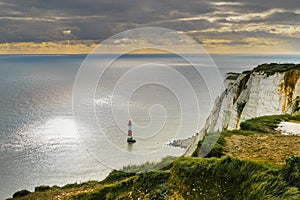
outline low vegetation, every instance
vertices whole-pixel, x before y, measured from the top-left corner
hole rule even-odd
[[[296,116],[290,115],[272,115],[270,116],[266,116],[254,118],[241,123],[240,126],[240,131],[247,131],[264,133],[273,133],[277,132],[275,130],[278,126],[279,123],[283,121],[300,121],[300,115],[294,115]]]
[[[23,190],[19,191],[13,194],[13,198],[23,197],[31,193],[30,191],[26,190]]]
[[[255,162],[226,156],[221,158],[202,158],[196,157],[180,158],[175,161],[169,169],[125,175],[125,172],[113,171],[103,182],[97,183],[97,188],[93,187],[87,189],[77,188],[77,192],[68,191],[71,189],[54,188],[43,192],[34,192],[18,199],[42,199],[52,193],[51,199],[150,199],[300,199],[299,186],[300,178],[299,173],[300,157],[291,157],[287,159],[287,164],[283,166],[277,166],[269,164],[266,162]]]
[[[254,72],[261,72],[267,75],[268,76],[274,75],[276,73],[280,73],[285,72],[289,70],[300,70],[300,64],[287,63],[285,64],[271,63],[269,64],[262,64],[258,66],[251,71],[247,72],[249,73]]]
[[[147,162],[143,164],[139,165],[131,165],[123,167],[122,171],[131,172],[143,172],[157,170],[165,168],[167,165],[167,167],[173,162],[177,159],[177,157],[169,156],[168,156],[164,158],[159,162]]]

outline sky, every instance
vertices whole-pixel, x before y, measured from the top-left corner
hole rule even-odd
[[[0,0],[0,53],[86,53],[102,41],[118,33],[132,28],[151,27],[160,27],[172,29],[192,37],[197,41],[210,53],[236,53],[255,54],[259,53],[298,54],[300,50],[300,5],[299,0],[243,0],[239,1],[181,0],[90,0]]]

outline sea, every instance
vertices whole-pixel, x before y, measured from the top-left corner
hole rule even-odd
[[[14,192],[24,189],[33,191],[36,186],[43,185],[56,185],[60,186],[70,183],[79,183],[89,180],[102,180],[113,169],[120,169],[124,166],[139,164],[146,162],[155,162],[166,156],[181,156],[185,149],[169,146],[170,142],[176,139],[184,139],[196,134],[204,124],[214,102],[215,94],[221,92],[217,85],[223,81],[226,73],[231,72],[243,72],[263,63],[300,63],[300,55],[211,55],[210,66],[200,65],[196,67],[185,58],[175,55],[149,55],[145,54],[137,55],[130,54],[116,58],[112,55],[97,56],[77,55],[0,55],[0,199],[10,198]],[[132,123],[133,138],[138,142],[132,144],[127,144],[127,124],[130,119]],[[199,55],[192,55],[193,59]]]

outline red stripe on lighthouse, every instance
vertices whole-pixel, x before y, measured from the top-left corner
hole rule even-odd
[[[132,137],[132,125],[130,120],[129,119],[128,126],[128,137]]]

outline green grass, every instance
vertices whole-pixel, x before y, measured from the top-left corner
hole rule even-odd
[[[300,198],[299,193],[299,188],[289,185],[281,174],[282,172],[282,168],[262,162],[254,162],[233,158],[228,156],[220,159],[218,158],[208,158],[204,159],[198,158],[184,158],[175,162],[174,166],[171,170],[175,177],[176,177],[173,184],[179,186],[178,190],[182,191],[184,199],[264,199],[295,199]],[[299,177],[293,181],[298,182],[300,180]]]
[[[276,200],[287,199],[300,199],[299,187],[300,179],[299,173],[300,157],[295,156],[287,159],[287,164],[283,166],[278,166],[272,165],[266,162],[257,162],[239,159],[228,156],[220,158],[201,158],[197,157],[180,158],[176,160],[168,170],[159,170],[134,174],[127,174],[124,172],[114,171],[107,177],[111,177],[99,183],[97,188],[91,192],[83,192],[69,196],[65,199],[89,200],[104,199],[175,199],[229,199],[272,199]],[[42,192],[35,192],[18,199],[37,199],[34,195],[39,195],[39,197],[50,197],[46,194],[52,190]],[[67,193],[68,189],[60,189],[62,193]],[[52,199],[50,198],[41,198],[44,199]]]
[[[264,116],[255,118],[248,120],[245,121],[240,124],[240,129],[243,131],[248,131],[266,133],[274,133],[275,129],[277,128],[279,123],[283,121],[292,121],[290,120],[300,121],[300,115],[294,115],[296,116],[288,115],[273,115],[269,116]]]
[[[62,187],[61,188],[63,189],[78,188],[88,188],[98,184],[100,183],[97,181],[88,181],[83,183],[78,183],[68,184]],[[60,187],[57,186],[53,186],[52,188],[51,186],[51,189],[55,189]]]
[[[255,72],[261,72],[267,75],[268,76],[270,76],[276,73],[280,73],[285,72],[289,70],[300,70],[300,64],[294,64],[290,63],[282,64],[274,63],[266,64],[267,63],[260,65],[259,66],[255,68],[250,72],[248,73]]]
[[[47,191],[53,188],[49,187],[51,186],[45,186],[44,185],[36,187],[34,191],[37,192],[42,192]]]
[[[100,187],[95,191],[90,193],[75,195],[72,199],[158,199],[165,199],[179,197],[182,199],[272,199],[300,199],[299,187],[296,184],[300,182],[300,177],[293,175],[297,173],[299,169],[293,166],[300,164],[300,158],[296,156],[293,160],[294,165],[289,162],[284,167],[275,166],[265,162],[256,162],[234,158],[229,156],[219,158],[195,158],[191,157],[185,158],[180,158],[175,161],[170,169],[139,173],[124,179],[122,174],[121,179]],[[291,179],[290,174],[292,174],[293,179]],[[117,173],[116,171],[111,173]]]
[[[291,156],[286,160],[286,164],[283,168],[281,173],[286,182],[291,185],[296,187],[300,188],[300,156]]]
[[[128,172],[141,172],[157,170],[167,167],[174,161],[178,158],[177,157],[169,156],[162,158],[160,162],[147,162],[143,164],[139,165],[134,165],[124,166],[122,170]]]

